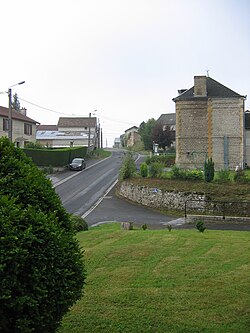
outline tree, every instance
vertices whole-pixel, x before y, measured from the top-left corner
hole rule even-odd
[[[214,178],[214,163],[212,159],[213,158],[209,158],[205,160],[204,167],[204,177],[206,182],[212,182],[212,181]]]
[[[0,305],[0,331],[4,333],[18,332],[27,333],[51,333],[56,331],[63,316],[82,294],[82,288],[85,282],[85,273],[82,252],[75,237],[70,216],[63,207],[59,197],[52,188],[52,184],[24,153],[21,149],[17,148],[6,138],[0,138],[0,278],[1,284]]]
[[[20,107],[21,108],[17,93],[16,92],[13,96],[12,106],[12,110],[13,109],[17,111],[20,111]]]
[[[173,142],[175,138],[175,132],[171,130],[169,126],[168,126],[163,129],[163,124],[157,121],[152,131],[152,137],[153,141],[159,144],[159,148],[161,148],[165,149],[165,147],[167,147],[169,148]]]
[[[146,122],[142,122],[139,127],[138,132],[139,133],[144,144],[145,150],[152,150],[153,148],[153,143],[152,132],[154,127],[156,123],[156,121],[153,117]]]

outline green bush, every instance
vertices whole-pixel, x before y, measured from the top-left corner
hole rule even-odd
[[[195,181],[202,180],[204,176],[203,172],[200,170],[190,170],[186,171],[186,178],[187,180],[191,180]]]
[[[244,170],[238,170],[240,171],[236,171],[234,175],[234,181],[237,183],[248,183],[250,182],[247,176],[247,175]]]
[[[227,183],[231,181],[230,175],[230,171],[228,170],[221,170],[217,172],[216,175],[216,181],[220,183]]]
[[[73,215],[73,213],[70,217],[72,222],[73,230],[74,228],[75,232],[83,231],[87,231],[88,229],[88,225],[86,221],[80,216],[78,215]]]
[[[76,240],[69,215],[64,209],[58,196],[52,187],[51,181],[45,178],[43,174],[20,149],[16,148],[5,138],[0,138],[0,145],[0,269],[1,290],[0,301],[0,331],[6,333],[17,332],[26,333],[34,332],[39,333],[51,333],[56,331],[63,316],[81,295],[85,279],[85,273],[82,252]]]
[[[200,220],[198,222],[197,220],[196,227],[199,232],[204,232],[206,228],[205,229],[204,222]]]
[[[206,182],[212,182],[212,181],[214,178],[214,161],[213,163],[212,158],[209,158],[205,160],[204,167],[204,177]]]
[[[134,155],[130,152],[127,152],[123,160],[123,162],[119,172],[119,178],[120,180],[124,180],[132,177],[136,172],[136,167],[135,162],[133,156]]]
[[[148,228],[146,223],[141,226],[141,227],[143,230],[147,230]]]
[[[175,179],[184,180],[186,179],[186,170],[182,169],[181,169],[175,165],[174,165],[171,170],[171,179]]]
[[[175,154],[161,154],[163,155],[158,155],[148,156],[145,161],[145,164],[146,162],[149,166],[152,163],[156,162],[160,163],[164,165],[164,167],[170,167],[174,165],[175,161]]]
[[[161,163],[157,162],[155,162],[151,163],[148,167],[148,176],[151,178],[160,178],[164,167]]]
[[[148,167],[146,163],[142,163],[140,166],[140,173],[141,177],[145,178],[146,176],[147,178],[148,172]]]

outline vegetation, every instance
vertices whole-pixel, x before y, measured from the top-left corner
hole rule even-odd
[[[73,215],[73,213],[70,217],[74,231],[78,232],[81,231],[87,231],[88,229],[88,225],[85,219],[82,218],[82,217],[78,215]]]
[[[13,96],[13,100],[11,106],[13,110],[20,111],[21,108],[19,99],[17,94],[16,92]]]
[[[96,149],[92,151],[89,154],[88,152],[88,157],[91,158],[105,158],[110,156],[111,154],[111,152],[103,149],[104,148],[99,148],[101,149]]]
[[[148,176],[148,166],[145,162],[141,164],[140,167],[140,173],[141,177],[145,177],[144,178]]]
[[[205,231],[206,227],[204,226],[204,222],[200,220],[196,223],[196,229],[197,227],[198,231],[203,233]]]
[[[163,129],[163,124],[159,122],[156,122],[156,123],[152,130],[152,137],[153,141],[157,143],[159,146],[159,148],[165,149],[166,147],[170,148],[175,139],[175,131],[171,130],[169,126]]]
[[[125,155],[119,173],[119,178],[120,180],[124,180],[130,178],[134,175],[135,175],[136,171],[136,167],[132,152],[128,151]]]
[[[172,230],[169,234],[168,230],[149,230],[145,231],[137,229],[131,231],[121,230],[118,224],[100,226],[78,234],[78,239],[85,249],[85,257],[88,274],[85,296],[73,306],[70,312],[65,317],[58,333],[97,333],[116,332],[139,333],[164,333],[168,332],[177,333],[209,333],[213,332],[222,333],[249,332],[249,305],[250,301],[249,286],[249,246],[250,234],[246,232],[215,231],[207,230],[203,235],[195,230]]]
[[[214,166],[214,161],[213,163],[212,158],[207,158],[209,159],[205,160],[204,167],[204,173],[205,181],[207,182],[211,182],[214,178],[214,171],[215,173]]]
[[[169,167],[174,166],[175,162],[175,154],[163,154],[159,155],[156,155],[148,156],[145,161],[148,165],[155,162],[159,162],[159,163],[163,164],[164,167]]]
[[[142,142],[143,142],[145,150],[149,150],[152,151],[153,147],[153,139],[152,135],[153,129],[154,128],[156,124],[156,121],[153,117],[146,122],[142,122],[139,127],[138,132],[140,134]]]
[[[29,142],[25,144],[25,148],[40,149],[45,149],[46,147],[39,142],[37,141],[35,142]]]
[[[62,317],[81,295],[85,279],[85,273],[81,249],[73,231],[71,221],[58,196],[55,192],[50,181],[43,174],[20,149],[14,147],[7,138],[0,138],[0,261],[0,278],[1,282],[0,309],[0,331],[4,333],[20,332],[25,333],[50,333],[55,332],[60,323]]]
[[[199,193],[206,194],[206,196],[212,200],[222,200],[222,197],[224,200],[231,201],[229,200],[235,201],[250,200],[249,181],[246,183],[236,183],[232,181],[228,183],[221,183],[215,182],[208,183],[203,180],[198,180],[196,181],[190,180],[170,179],[171,173],[172,172],[168,172],[168,178],[161,179],[151,178],[146,178],[148,179],[138,177],[131,179],[131,183],[132,182],[141,186],[148,186],[152,188],[156,188],[169,191],[184,192],[188,193],[193,192]]]

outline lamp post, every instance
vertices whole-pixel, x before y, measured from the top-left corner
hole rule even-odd
[[[8,124],[8,137],[11,142],[12,142],[12,90],[11,88],[15,86],[20,85],[25,83],[25,81],[22,81],[18,83],[9,87],[8,92],[9,103],[9,107]]]

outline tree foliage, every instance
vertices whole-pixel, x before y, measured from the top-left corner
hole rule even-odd
[[[12,108],[13,109],[17,111],[19,111],[21,107],[20,104],[19,99],[17,93],[16,93],[13,95]]]
[[[168,126],[163,129],[163,124],[159,122],[156,122],[156,123],[152,130],[152,140],[157,143],[159,144],[159,148],[161,148],[165,149],[167,147],[169,148],[175,139],[175,132],[171,130],[169,126]]]
[[[130,178],[134,175],[136,171],[136,167],[132,152],[127,152],[125,156],[119,172],[119,179],[123,180],[126,179]]]
[[[152,150],[153,148],[153,136],[152,138],[153,130],[154,126],[155,128],[156,121],[153,117],[146,122],[142,122],[139,127],[138,132],[139,133],[144,144],[145,150]]]
[[[213,158],[209,158],[205,160],[204,167],[204,173],[205,181],[208,182],[212,182],[212,181],[214,178],[214,173],[215,171],[214,167],[214,163],[212,159]]]
[[[22,151],[9,142],[8,138],[0,138],[0,145],[0,278],[1,282],[0,309],[0,331],[6,333],[55,332],[58,327],[63,316],[81,295],[85,279],[85,273],[81,250],[75,238],[70,217],[63,207],[59,198],[52,187],[51,181],[45,178],[43,174]]]

